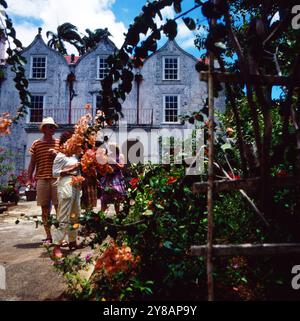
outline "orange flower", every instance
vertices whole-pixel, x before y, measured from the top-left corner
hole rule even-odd
[[[73,224],[73,229],[78,229],[80,226],[80,224],[76,223],[77,224]]]
[[[90,176],[96,176],[96,152],[91,149],[88,149],[84,154],[81,159],[81,165],[82,171],[85,175]]]
[[[131,248],[124,244],[120,247],[112,241],[101,256],[96,260],[95,270],[103,269],[103,271],[107,277],[111,278],[114,274],[119,272],[134,273],[133,269],[134,270],[140,261],[140,255],[135,258],[131,251]]]
[[[81,186],[82,182],[86,179],[85,178],[79,175],[80,176],[72,176],[72,181],[70,182],[70,186],[71,185],[77,188],[81,188]]]
[[[12,120],[10,118],[10,114],[8,113],[4,113],[3,113],[1,118],[0,116],[0,136],[9,135],[11,133],[9,127],[11,126],[12,122]]]
[[[96,151],[89,149],[85,152],[81,159],[81,164],[83,173],[88,176],[96,176],[97,172],[98,171],[101,175],[105,175],[107,173],[111,173],[113,172],[113,168],[107,163],[107,157],[104,152],[102,148],[98,148],[98,150]]]
[[[60,147],[61,151],[62,152],[68,156],[71,156],[75,154],[75,155],[80,156],[83,154],[83,148],[85,141],[85,134],[87,130],[89,127],[89,122],[91,118],[91,117],[90,113],[86,115],[81,117],[76,124],[75,127],[74,133],[71,138],[66,141],[61,148]]]
[[[91,104],[87,104],[89,103],[85,104],[84,108],[87,110],[90,110],[91,108]]]

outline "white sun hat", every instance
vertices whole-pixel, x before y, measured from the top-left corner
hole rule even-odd
[[[56,126],[57,129],[58,127],[58,125],[57,125],[52,117],[45,117],[44,119],[43,117],[42,123],[40,125],[39,129],[41,130],[44,125],[52,125]]]

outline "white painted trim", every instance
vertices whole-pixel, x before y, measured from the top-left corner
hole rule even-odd
[[[162,57],[163,61],[162,76],[162,80],[165,81],[178,81],[182,80],[180,78],[180,56],[176,55],[177,56],[167,55]],[[176,79],[166,79],[165,76],[165,59],[167,58],[177,58],[177,74],[178,78]]]
[[[163,97],[163,120],[161,124],[180,124],[179,116],[180,114],[180,108],[181,98],[180,94],[164,94]],[[166,97],[168,96],[177,96],[177,115],[178,121],[176,122],[169,122],[165,121],[165,117],[166,101]]]
[[[108,57],[109,56],[105,56],[99,55],[97,57],[97,67],[96,76],[96,80],[102,80],[105,78],[100,78],[100,71],[99,73],[100,69],[99,71],[100,67],[100,58],[104,59],[106,61]]]

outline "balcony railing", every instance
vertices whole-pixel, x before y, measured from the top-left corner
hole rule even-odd
[[[31,108],[29,109],[28,118],[28,123],[40,123],[44,117],[52,117],[55,121],[56,123],[61,124],[68,124],[69,122],[69,110],[64,108],[39,109],[37,108],[35,109]],[[84,108],[73,108],[71,111],[71,124],[75,124],[80,117],[84,116],[87,112]]]
[[[41,109],[35,108],[36,109],[30,108],[29,111],[27,121],[29,123],[40,123],[44,117],[52,117],[56,123],[61,124],[69,124],[69,110],[62,108]],[[134,125],[153,125],[153,109],[140,109],[138,114],[136,109],[123,108],[122,111],[125,117],[120,120],[125,121],[129,124]],[[73,108],[71,111],[71,124],[75,124],[80,117],[84,116],[88,112],[83,108]],[[92,110],[90,110],[91,113],[94,114]]]
[[[139,112],[135,109],[123,108],[122,111],[123,115],[124,113],[124,117],[122,120],[127,122],[128,124],[141,125],[152,125],[153,123],[153,109],[140,109]]]

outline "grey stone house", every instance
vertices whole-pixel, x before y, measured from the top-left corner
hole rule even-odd
[[[32,96],[31,107],[26,118],[21,120],[19,124],[12,126],[12,135],[0,138],[0,145],[12,151],[15,156],[15,166],[17,172],[27,167],[30,157],[28,150],[33,141],[41,136],[38,126],[44,116],[52,116],[59,125],[58,136],[60,132],[76,123],[77,119],[86,113],[84,106],[91,103],[93,116],[101,105],[101,97],[99,93],[101,82],[107,72],[106,58],[117,48],[110,39],[100,42],[96,48],[80,57],[65,57],[45,44],[39,33],[30,45],[22,52],[27,61],[25,68],[27,77],[29,81],[29,90]],[[130,146],[138,144],[140,149],[139,153],[144,161],[160,158],[160,147],[158,138],[162,130],[192,128],[191,124],[181,124],[179,116],[200,109],[204,102],[207,95],[207,84],[199,80],[199,75],[195,69],[196,58],[181,49],[175,41],[168,41],[164,46],[145,61],[143,68],[134,71],[136,75],[132,90],[123,104],[123,111],[125,118],[119,122],[119,126],[105,129],[99,133],[99,139],[106,135],[120,144],[123,152],[127,151]],[[0,113],[9,112],[14,116],[19,102],[18,93],[15,89],[13,79],[14,75],[2,60],[1,68],[5,73],[5,77],[0,83]],[[224,106],[224,99],[222,95],[216,102],[218,108],[222,110]]]

